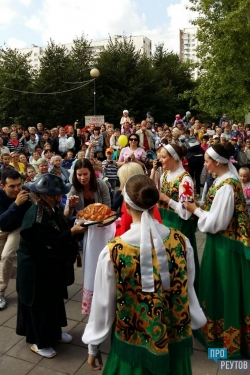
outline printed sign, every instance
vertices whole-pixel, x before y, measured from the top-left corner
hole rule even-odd
[[[89,126],[91,124],[95,124],[95,126],[99,126],[100,127],[103,123],[104,125],[105,120],[104,119],[104,115],[99,115],[95,116],[85,116],[85,127]]]

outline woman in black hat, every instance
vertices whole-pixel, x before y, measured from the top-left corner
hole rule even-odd
[[[77,248],[77,234],[84,232],[85,228],[77,225],[70,229],[67,220],[57,207],[63,195],[69,192],[69,186],[65,185],[58,176],[46,173],[40,176],[34,183],[29,185],[31,192],[36,201],[27,212],[23,220],[20,234],[21,238],[18,253],[18,269],[17,282],[18,304],[17,326],[16,333],[26,337],[26,342],[33,344],[30,349],[43,357],[52,358],[57,354],[53,348],[57,342],[69,343],[73,338],[68,334],[61,331],[61,327],[67,326],[66,314],[63,300],[68,297],[66,287],[74,282],[74,273],[73,264],[75,260]]]

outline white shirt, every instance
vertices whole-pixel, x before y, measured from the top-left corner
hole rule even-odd
[[[191,213],[184,208],[183,209],[183,205],[181,201],[177,202],[172,199],[170,199],[169,204],[170,207],[178,214],[181,219],[187,220],[191,217],[192,213]],[[175,172],[168,171],[167,180],[167,182],[171,182],[175,180],[182,174],[186,171],[185,170],[181,165]],[[193,190],[194,188],[194,184],[192,178],[189,176],[185,176],[182,180],[179,186],[179,192],[178,196],[180,197],[180,195],[184,192],[183,183],[188,181]],[[164,174],[161,177],[160,184],[162,185],[163,178]]]
[[[64,152],[68,151],[68,148],[66,143],[68,138],[66,137],[68,136],[61,137],[60,135],[59,138],[59,142],[58,149],[60,152]]]
[[[110,334],[115,319],[116,311],[116,280],[114,267],[110,259],[109,247],[107,245],[100,254],[97,265],[95,277],[94,292],[89,320],[82,337],[82,342],[89,344],[89,353],[95,355],[97,352],[97,346],[103,342]],[[187,253],[187,267],[188,289],[189,304],[191,319],[191,323],[192,329],[197,329],[206,324],[206,318],[200,307],[193,285],[195,274],[195,268],[193,250],[189,241],[186,237]],[[134,246],[140,246],[141,227],[141,223],[136,223],[131,225],[131,229],[121,236],[122,240]],[[155,220],[156,227],[163,241],[169,233],[169,229]]]
[[[198,208],[194,211],[194,214],[199,217],[197,225],[198,225],[199,230],[203,232],[216,233],[222,230],[226,230],[232,218],[234,211],[235,206],[234,197],[234,192],[232,186],[228,184],[226,184],[217,191],[210,209],[209,211],[204,211]],[[234,178],[235,180],[235,175],[229,171],[214,180],[214,185],[217,186],[225,180],[229,178]]]

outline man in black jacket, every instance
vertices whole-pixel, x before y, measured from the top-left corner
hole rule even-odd
[[[28,200],[29,194],[26,190],[22,190],[21,177],[17,171],[9,169],[2,173],[1,182],[2,187],[0,190],[0,254],[1,258],[0,263],[0,310],[3,310],[7,304],[4,295],[10,279],[16,277],[16,252],[19,246],[20,234],[20,229],[23,218],[26,212],[30,206],[30,202]]]

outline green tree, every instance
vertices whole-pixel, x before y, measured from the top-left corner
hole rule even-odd
[[[53,40],[50,40],[41,61],[40,70],[35,81],[35,91],[41,93],[36,99],[36,106],[33,107],[33,115],[36,119],[36,122],[43,122],[48,128],[60,124],[65,125],[72,119],[72,96],[70,90],[72,90],[72,85],[71,87],[65,82],[71,82],[74,80],[72,59],[71,59],[69,51],[63,46],[56,45]]]
[[[164,44],[160,44],[156,46],[152,61],[154,81],[157,86],[157,89],[154,95],[155,117],[161,121],[173,121],[175,114],[179,113],[184,114],[190,107],[189,102],[189,98],[182,95],[187,90],[192,91],[194,87],[194,83],[191,77],[191,67],[189,62],[181,62],[178,55],[168,51],[164,48]]]
[[[21,92],[19,91],[32,91],[33,79],[32,71],[29,62],[29,58],[30,54],[23,55],[15,49],[5,47],[0,49],[0,121],[4,124],[9,125],[13,122],[21,123],[29,121],[29,94]]]
[[[91,42],[87,40],[83,33],[80,38],[76,38],[73,42],[74,44],[70,53],[71,58],[73,66],[73,76],[74,82],[84,82],[87,84],[80,89],[72,92],[72,108],[71,112],[73,113],[74,119],[78,118],[83,121],[84,115],[89,115],[93,113],[93,84],[86,82],[91,79],[90,75],[90,71],[93,65],[94,61],[93,55],[93,51],[91,47]]]
[[[192,4],[191,9],[196,12],[198,16],[194,23],[198,28],[197,37],[200,43],[197,51],[200,62],[199,66],[200,70],[200,83],[195,91],[195,95],[199,108],[213,116],[220,117],[223,112],[227,113],[232,117],[240,120],[250,109],[250,77],[249,73],[250,67],[249,53],[250,47],[250,0],[226,0],[222,1],[212,0],[190,0]]]
[[[96,66],[99,70],[101,74],[96,82],[97,88],[97,114],[104,114],[108,120],[118,124],[123,109],[129,109],[130,115],[138,118],[145,117],[145,111],[150,108],[151,101],[154,90],[152,86],[153,78],[151,74],[152,67],[149,59],[145,56],[141,56],[136,50],[131,38],[124,37],[121,41],[117,39],[113,42],[110,38],[107,48],[102,50],[96,62]]]

